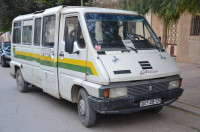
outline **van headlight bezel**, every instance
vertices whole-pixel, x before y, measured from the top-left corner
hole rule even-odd
[[[171,90],[179,87],[179,80],[172,80],[174,81],[170,81],[168,87],[169,90]]]
[[[122,87],[118,88],[113,88],[109,89],[109,98],[114,98],[118,97],[127,96],[128,95],[128,91],[127,87]]]

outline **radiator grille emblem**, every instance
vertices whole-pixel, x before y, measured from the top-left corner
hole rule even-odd
[[[114,58],[112,61],[112,62],[117,63],[118,63],[119,60],[120,59],[115,56],[113,56]]]
[[[152,85],[149,86],[149,91],[152,91]]]

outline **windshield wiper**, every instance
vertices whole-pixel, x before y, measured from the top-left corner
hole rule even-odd
[[[130,52],[130,50],[125,49],[120,51],[123,53],[124,52]]]
[[[157,37],[153,38],[158,40],[157,44],[158,42],[160,46],[154,45],[159,51],[165,51],[163,48],[163,46],[161,42],[159,41],[161,41],[159,37]]]
[[[136,52],[137,53],[138,53],[138,49],[136,47],[134,43],[134,39],[127,33],[126,33],[129,39],[132,41],[133,45],[135,48],[125,45],[126,47],[130,48]]]
[[[137,53],[138,53],[138,50],[135,48],[130,46],[124,45],[127,47],[133,50]]]

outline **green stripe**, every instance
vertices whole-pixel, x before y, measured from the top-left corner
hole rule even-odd
[[[43,60],[41,60],[38,58],[32,57],[21,55],[19,55],[15,54],[14,57],[17,58],[29,61],[35,61],[41,64],[46,66],[57,67],[57,63]]]
[[[86,69],[86,67],[76,65],[65,63],[58,62],[58,67],[66,69],[75,71],[80,72],[81,72],[85,73]]]
[[[41,64],[42,65],[54,67],[59,67],[65,69],[71,70],[84,73],[88,72],[90,75],[93,75],[93,73],[90,67],[81,66],[72,64],[58,62],[57,64],[57,62],[53,62],[49,61],[41,60],[38,58],[32,57],[21,55],[14,54],[14,57],[17,58],[29,61],[35,61]]]

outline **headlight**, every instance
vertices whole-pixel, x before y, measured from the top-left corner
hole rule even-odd
[[[169,84],[168,89],[170,90],[176,88],[180,87],[179,86],[179,80],[174,80],[176,81],[170,81]]]
[[[127,87],[122,87],[120,88],[114,88],[110,89],[109,96],[111,98],[123,96],[126,96],[127,94]]]

